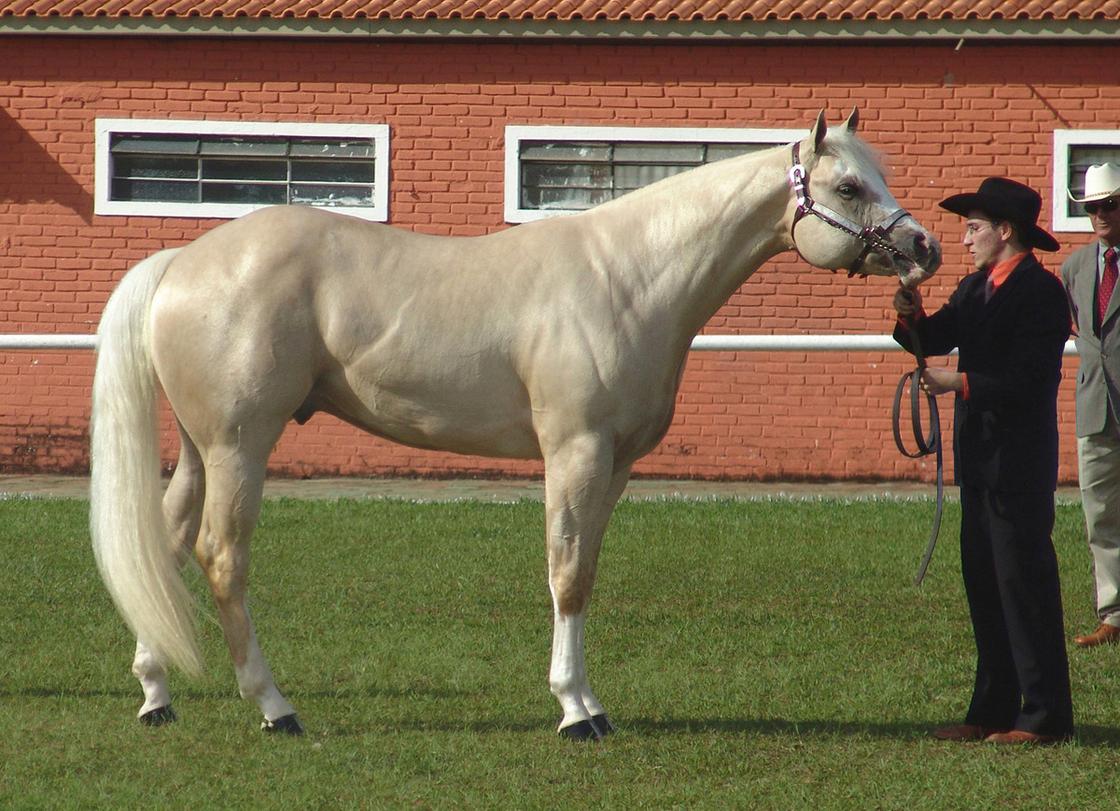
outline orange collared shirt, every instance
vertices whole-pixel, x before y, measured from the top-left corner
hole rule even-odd
[[[991,286],[993,294],[1003,284],[1015,268],[1030,252],[1024,251],[1008,259],[993,266],[989,273],[987,283]]]

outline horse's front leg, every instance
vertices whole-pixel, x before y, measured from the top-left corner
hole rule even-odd
[[[597,437],[585,437],[570,443],[546,460],[546,510],[549,580],[554,609],[554,628],[549,687],[560,703],[563,713],[558,732],[563,736],[575,740],[599,739],[613,730],[605,711],[591,689],[586,670],[584,647],[584,629],[603,535],[610,516],[629,479],[629,467],[615,472],[612,448]]]

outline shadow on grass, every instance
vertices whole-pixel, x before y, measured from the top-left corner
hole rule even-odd
[[[360,688],[346,687],[335,690],[327,689],[289,692],[288,696],[297,704],[303,699],[318,700],[386,699],[391,700],[406,700],[418,698],[435,699],[459,699],[474,693],[463,690],[434,689],[424,687],[386,688],[369,686]],[[0,699],[69,698],[91,699],[98,698],[130,698],[143,699],[139,686],[131,688],[29,687],[9,689],[0,689]],[[227,689],[215,689],[211,690],[194,688],[172,689],[172,700],[238,700],[235,685]]]
[[[1077,741],[1081,746],[1092,747],[1120,748],[1120,728],[1094,725],[1084,725],[1077,728]]]
[[[893,722],[873,723],[853,721],[766,719],[698,719],[635,719],[616,721],[620,734],[648,737],[682,736],[709,733],[763,737],[816,738],[862,738],[904,741],[930,740],[931,731],[945,722]],[[517,722],[494,720],[483,721],[463,719],[460,724],[453,721],[403,721],[391,726],[414,732],[529,733],[556,729],[556,719],[539,719],[535,721]],[[1085,725],[1077,729],[1076,744],[1083,747],[1120,748],[1120,727]],[[350,729],[348,734],[362,734],[360,730]],[[967,746],[983,745],[978,742]]]
[[[647,737],[711,733],[773,737],[865,738],[895,740],[917,740],[929,738],[931,731],[946,722],[874,722],[819,720],[794,720],[774,718],[740,719],[719,718],[637,719],[615,719],[621,733]],[[454,720],[433,721],[418,719],[389,723],[391,727],[416,732],[533,733],[556,729],[556,718],[538,718],[520,722],[505,720],[473,720],[464,717],[459,723]],[[470,691],[414,687],[395,689],[369,686],[361,688],[320,689],[293,693],[291,697],[299,704],[303,700],[335,700],[369,699],[406,700],[420,697],[439,700],[457,699],[470,695]],[[139,690],[118,688],[27,687],[0,690],[0,699],[140,699]],[[1120,749],[1120,726],[1082,725],[1077,728],[1076,744],[1080,746]],[[224,690],[184,689],[173,692],[177,705],[195,700],[237,699]],[[330,730],[329,734],[345,737],[366,734],[384,726],[375,722],[367,731],[351,726]],[[305,717],[314,726],[331,727],[331,722],[320,714],[318,725],[312,713]]]
[[[668,734],[712,732],[766,736],[851,737],[909,740],[929,738],[932,730],[946,722],[899,722],[871,723],[855,721],[764,719],[686,719],[650,720],[637,719],[625,724],[623,728],[639,734]],[[1080,746],[1120,748],[1120,728],[1095,725],[1084,725],[1077,728],[1076,741]]]
[[[625,728],[639,734],[669,734],[707,732],[769,736],[858,737],[889,739],[927,739],[934,728],[945,725],[946,721],[914,722],[891,722],[875,723],[852,721],[766,719],[680,719],[654,720],[637,719],[624,724]],[[1084,725],[1077,728],[1076,741],[1083,746],[1101,746],[1120,749],[1120,727],[1108,727],[1096,725]]]
[[[38,687],[30,687],[18,689],[0,689],[0,699],[41,698],[61,699],[68,698],[126,698],[142,696],[137,690],[113,689],[89,689]]]

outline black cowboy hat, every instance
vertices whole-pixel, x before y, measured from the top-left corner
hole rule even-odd
[[[1053,236],[1036,224],[1041,208],[1041,196],[1028,186],[1006,178],[998,177],[989,177],[982,182],[977,192],[953,195],[940,202],[940,207],[964,217],[977,210],[984,212],[994,220],[1010,222],[1017,226],[1026,247],[1036,247],[1045,251],[1058,251],[1060,246]]]

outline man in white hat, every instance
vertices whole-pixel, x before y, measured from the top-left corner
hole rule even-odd
[[[1108,162],[1087,169],[1083,197],[1067,192],[1073,201],[1083,204],[1097,238],[1070,256],[1060,270],[1070,301],[1080,362],[1076,391],[1076,431],[1078,439],[1079,479],[1088,539],[1094,562],[1098,627],[1091,632],[1074,638],[1079,647],[1091,647],[1120,642],[1120,316],[1120,293],[1112,294],[1116,285],[1120,240],[1120,166]]]

